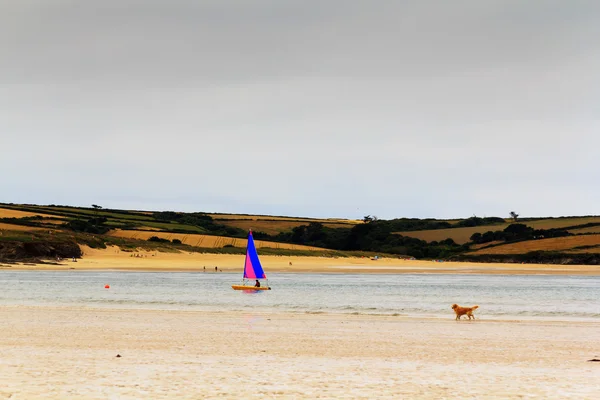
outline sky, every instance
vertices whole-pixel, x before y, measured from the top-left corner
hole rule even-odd
[[[523,216],[600,215],[600,1],[505,0],[441,1],[285,0],[0,0],[0,202],[89,206],[96,203],[106,208],[215,212],[361,219],[366,214],[385,219],[406,217],[439,218],[502,216],[514,210]]]

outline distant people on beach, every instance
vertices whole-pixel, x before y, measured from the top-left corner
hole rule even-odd
[[[215,272],[219,271],[218,270],[218,268],[216,265],[215,267]]]

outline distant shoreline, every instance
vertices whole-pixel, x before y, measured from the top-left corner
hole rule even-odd
[[[267,274],[284,272],[288,273],[377,274],[443,274],[466,275],[472,274],[505,275],[600,275],[600,267],[595,265],[528,264],[506,263],[446,262],[384,258],[376,260],[355,257],[341,258],[261,255],[261,261]],[[17,263],[12,264],[0,263],[0,270],[37,270],[41,271],[74,270],[107,270],[161,272],[198,272],[215,273],[215,265],[218,273],[241,273],[244,257],[239,255],[184,252],[180,253],[164,253],[153,251],[124,252],[115,247],[104,249],[93,249],[82,245],[84,257],[73,262],[70,258],[45,264]]]

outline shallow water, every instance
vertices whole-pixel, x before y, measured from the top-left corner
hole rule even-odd
[[[274,290],[259,292],[247,292],[233,291],[230,286],[241,282],[239,274],[207,272],[134,272],[112,271],[0,271],[0,305],[38,305],[149,309],[253,311],[286,311],[305,313],[339,313],[374,314],[448,318],[454,315],[449,305],[456,303],[464,306],[479,305],[476,315],[484,319],[527,319],[600,321],[600,277],[593,276],[505,275],[349,274],[311,274],[271,273],[269,283]],[[105,284],[109,284],[111,289],[104,289]]]

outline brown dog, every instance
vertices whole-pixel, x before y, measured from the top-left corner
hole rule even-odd
[[[460,320],[461,316],[466,314],[469,318],[469,321],[471,318],[475,319],[474,315],[472,314],[474,310],[478,308],[480,306],[476,305],[472,307],[463,307],[456,305],[458,304],[453,304],[451,308],[455,311],[456,316],[456,320]]]

